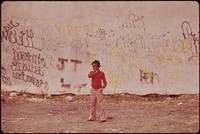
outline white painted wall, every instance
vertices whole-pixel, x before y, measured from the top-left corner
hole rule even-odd
[[[87,94],[90,92],[90,80],[87,75],[91,69],[91,62],[97,58],[102,63],[101,70],[105,73],[108,83],[105,93],[115,93],[122,92],[138,94],[158,93],[167,94],[194,93],[199,93],[199,6],[197,2],[182,1],[160,2],[153,1],[145,2],[133,1],[135,2],[83,2],[2,2],[1,39],[1,89],[19,91],[26,91],[32,93],[37,93],[60,94],[64,93]],[[147,82],[140,80],[141,74],[140,69],[147,73],[154,72],[153,85],[148,77]]]

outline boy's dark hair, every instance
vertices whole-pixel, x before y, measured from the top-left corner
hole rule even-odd
[[[97,64],[100,68],[100,64],[99,60],[95,60],[91,63],[93,64]]]

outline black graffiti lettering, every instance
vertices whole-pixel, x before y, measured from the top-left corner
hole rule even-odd
[[[27,41],[27,45],[23,45],[26,47],[28,47],[36,49],[40,51],[42,50],[40,49],[35,47],[33,41],[34,34],[32,30],[33,29],[29,30],[26,30],[26,35],[27,35],[26,39]]]
[[[22,46],[27,48],[31,48],[41,51],[42,49],[43,48],[39,48],[35,47],[35,45],[33,41],[34,35],[34,33],[32,29],[28,30],[18,30],[15,28],[19,26],[19,23],[15,24],[11,21],[7,26],[3,26],[3,31],[1,31],[2,35],[1,33],[1,40],[2,38],[1,42],[3,42],[5,38],[5,41],[8,41],[13,44],[18,44],[16,45]]]
[[[199,43],[199,35],[198,37],[195,33],[194,35],[192,31],[190,34],[191,35],[194,42],[194,44],[193,44],[195,48],[195,52],[199,54],[199,47],[198,49]]]
[[[14,32],[11,31],[8,32],[10,33],[9,41],[13,44],[16,43],[16,37],[18,36],[16,35],[16,31],[14,30]],[[13,35],[13,38],[12,38]],[[12,39],[14,39],[12,40]],[[20,44],[19,45],[20,45]]]
[[[29,76],[27,76],[27,82],[32,82],[33,81],[33,77]]]
[[[41,58],[41,57],[40,53],[39,56],[35,56],[37,57],[36,60],[38,64],[42,64],[44,68],[46,65],[44,58]]]
[[[39,85],[39,80],[38,79],[34,79],[33,82],[34,85],[38,87],[42,87]]]
[[[77,65],[78,64],[82,64],[82,61],[71,59],[71,62],[75,63],[74,64],[74,70],[76,73]]]
[[[71,84],[62,84],[60,85],[64,88],[70,88],[71,86]]]
[[[14,60],[18,60],[20,58],[16,57],[18,56],[15,49],[13,49],[13,58]]]
[[[11,83],[11,79],[10,78],[6,76],[6,71],[4,67],[1,67],[1,81],[3,81],[3,83],[9,85],[10,87]]]
[[[3,32],[2,30],[1,42],[3,42],[3,38],[5,38],[5,40],[8,40],[8,36],[9,38],[8,34],[9,32],[5,30]],[[5,29],[4,26],[3,29]]]
[[[32,38],[34,37],[34,33],[33,33],[32,29],[30,30],[26,30],[27,34],[27,37]]]
[[[37,67],[39,68],[35,70],[35,73],[39,75],[44,76],[44,72],[42,71],[40,67]]]
[[[1,75],[6,75],[6,71],[4,67],[1,67]]]
[[[26,82],[28,81],[28,77],[30,77],[28,75],[24,75],[23,77],[23,81]]]
[[[17,36],[15,38],[18,45],[22,46],[24,44],[23,37],[25,34],[23,31],[20,32],[21,36],[20,34],[18,39]],[[16,31],[15,30],[15,32],[16,32]]]
[[[24,52],[24,60],[29,60],[29,52]]]
[[[14,28],[15,27],[19,26],[19,23],[13,24],[13,23],[12,19],[10,22],[11,26],[10,29]],[[8,25],[9,25],[9,24],[8,23]]]
[[[21,50],[18,51],[14,49],[13,50],[13,54],[14,58],[12,59],[23,62],[27,61],[27,62],[39,65],[42,65],[44,68],[46,65],[46,63],[43,57],[42,58],[40,54],[38,55],[28,53],[30,52],[19,51]]]
[[[41,69],[41,68],[34,65],[31,65],[27,63],[21,63],[16,60],[15,59],[12,63],[11,67],[12,71],[25,71],[34,73],[38,75],[44,76],[44,73]]]
[[[11,19],[10,23],[7,24],[7,26],[3,26],[3,28],[4,28],[6,32],[10,30],[15,27],[18,27],[19,25],[19,23],[14,24],[12,20]]]
[[[13,78],[24,81],[25,82],[29,82],[38,87],[40,87],[44,86],[45,87],[43,88],[48,90],[49,88],[48,83],[43,81],[41,78],[40,80],[34,77],[33,74],[31,76],[24,73],[24,71],[13,71]]]
[[[11,84],[12,86],[11,82],[11,79],[8,77],[4,75],[1,75],[1,81],[3,81],[3,83],[10,86]]]
[[[14,71],[13,72],[13,78],[15,78],[21,80],[24,74],[23,70],[21,73]]]
[[[58,62],[62,63],[60,64],[62,65],[57,65],[57,68],[62,71],[63,69],[64,71],[65,66],[64,62],[68,62],[68,59],[60,58],[58,58]]]
[[[186,21],[182,22],[182,25],[181,25],[184,39],[190,38],[190,36],[189,36],[192,30],[189,23]],[[191,40],[190,39],[190,41],[191,41]]]
[[[190,25],[189,22],[185,21],[183,21],[181,26],[182,28],[182,32],[184,39],[189,41],[190,46],[190,50],[192,51],[196,51],[195,52],[199,54],[198,46],[199,44],[199,37],[194,34]],[[194,46],[194,50],[192,48],[192,46]]]
[[[45,59],[41,57],[39,53],[39,55],[31,54],[28,52],[26,52],[18,50],[18,51],[14,49],[13,50],[13,59],[11,67],[12,72],[13,71],[18,71],[29,72],[39,75],[44,76],[44,72],[43,72],[41,67],[37,65],[39,65],[46,66],[46,64],[44,60]],[[25,78],[24,82],[25,81],[29,81],[29,78]],[[14,76],[15,78],[15,74],[13,74]],[[20,76],[19,79],[21,79]],[[35,63],[36,65],[34,65]]]
[[[17,70],[16,65],[17,67],[17,61],[16,60],[12,62],[11,69],[13,71]]]
[[[61,85],[62,87],[66,88],[70,88],[71,84],[65,84],[64,82],[64,78],[62,78],[60,79]]]
[[[143,16],[138,16],[133,13],[134,14],[129,14],[128,17],[128,21],[123,24],[120,26],[118,27],[121,28],[139,28],[144,27]]]

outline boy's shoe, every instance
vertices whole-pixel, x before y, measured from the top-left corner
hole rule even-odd
[[[87,119],[87,121],[95,121],[97,119]]]
[[[98,122],[106,122],[108,120],[101,120]]]

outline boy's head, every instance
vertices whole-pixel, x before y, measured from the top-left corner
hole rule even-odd
[[[92,62],[92,66],[94,70],[101,68],[100,67],[100,62],[97,60],[96,60]]]

